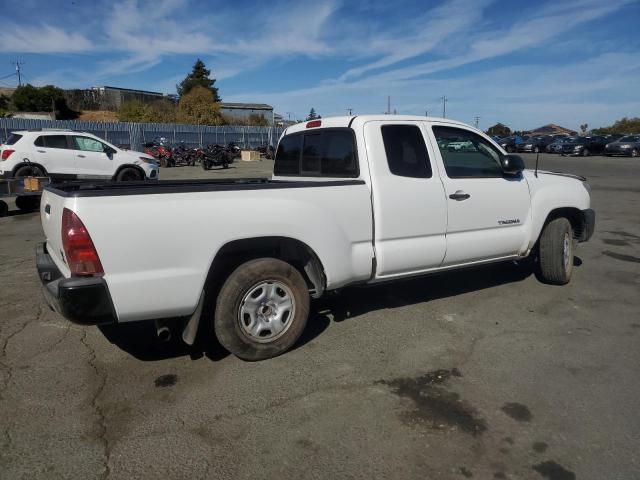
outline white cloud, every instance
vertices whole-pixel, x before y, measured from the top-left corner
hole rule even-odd
[[[95,48],[91,41],[81,34],[67,32],[57,27],[45,24],[30,26],[13,24],[5,19],[4,24],[0,30],[0,52],[23,53],[77,53],[86,52]]]

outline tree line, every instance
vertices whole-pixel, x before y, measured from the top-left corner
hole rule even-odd
[[[211,73],[202,60],[197,59],[190,73],[176,86],[178,101],[167,98],[148,103],[137,100],[124,101],[116,112],[119,121],[129,122],[177,123],[208,125],[242,124],[246,125],[265,126],[269,125],[269,121],[262,115],[253,114],[245,119],[230,118],[222,114],[220,108],[221,97],[215,84],[216,79],[211,77]],[[16,111],[41,112],[53,112],[58,119],[76,119],[84,107],[91,111],[99,109],[96,99],[88,99],[77,90],[67,92],[52,85],[37,88],[28,84],[16,89],[11,97],[0,95],[0,116],[9,116]],[[70,102],[74,108],[69,107]]]

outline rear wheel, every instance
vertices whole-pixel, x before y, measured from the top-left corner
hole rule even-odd
[[[574,249],[573,229],[568,219],[561,217],[552,220],[545,225],[540,238],[539,247],[539,262],[540,274],[544,282],[559,285],[567,284],[571,278],[573,269]]]
[[[216,304],[214,326],[216,335],[220,343],[233,354],[245,360],[255,361],[274,357],[290,349],[299,338],[305,327],[308,315],[310,298],[305,280],[296,268],[282,260],[271,258],[263,258],[249,261],[239,266],[226,280],[219,293]]]
[[[124,168],[118,173],[116,177],[116,181],[139,181],[143,179],[143,175],[137,169],[133,168]]]
[[[0,217],[3,217],[7,215],[9,211],[9,207],[7,203],[1,200],[0,201]]]
[[[45,175],[43,169],[36,165],[27,164],[20,167],[16,170],[14,175],[16,178],[21,177],[27,177],[31,176],[36,177],[41,177]]]

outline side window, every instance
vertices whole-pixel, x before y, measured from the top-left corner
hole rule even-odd
[[[47,135],[43,136],[44,140],[44,146],[48,148],[65,149],[69,148],[67,141],[67,136],[63,135]]]
[[[418,178],[432,178],[432,173],[431,166],[423,136],[419,127],[415,125],[383,125],[381,129],[388,165],[392,174],[399,176]]]
[[[274,170],[274,174],[279,175],[298,175],[300,168],[299,163],[300,159],[302,135],[292,135],[283,137],[279,143],[276,155]]]
[[[104,152],[104,144],[97,140],[88,137],[74,136],[73,139],[75,148],[79,150],[91,152]]]
[[[276,155],[274,170],[275,175],[317,176],[353,178],[358,176],[358,165],[353,132],[349,129],[325,129],[316,131],[293,134],[285,137],[280,141]]]
[[[433,130],[443,161],[447,175],[449,178],[499,177],[503,175],[500,162],[501,154],[490,142],[474,132],[454,127],[434,126]]]
[[[38,147],[45,147],[44,137],[43,136],[39,136],[34,142],[34,145]]]

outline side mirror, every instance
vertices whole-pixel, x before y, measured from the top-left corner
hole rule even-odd
[[[112,154],[116,153],[116,150],[106,145],[104,147],[104,153],[105,153],[109,156],[114,155]]]
[[[523,159],[518,155],[508,154],[501,157],[501,166],[504,173],[510,175],[518,175],[525,169],[525,165]]]

